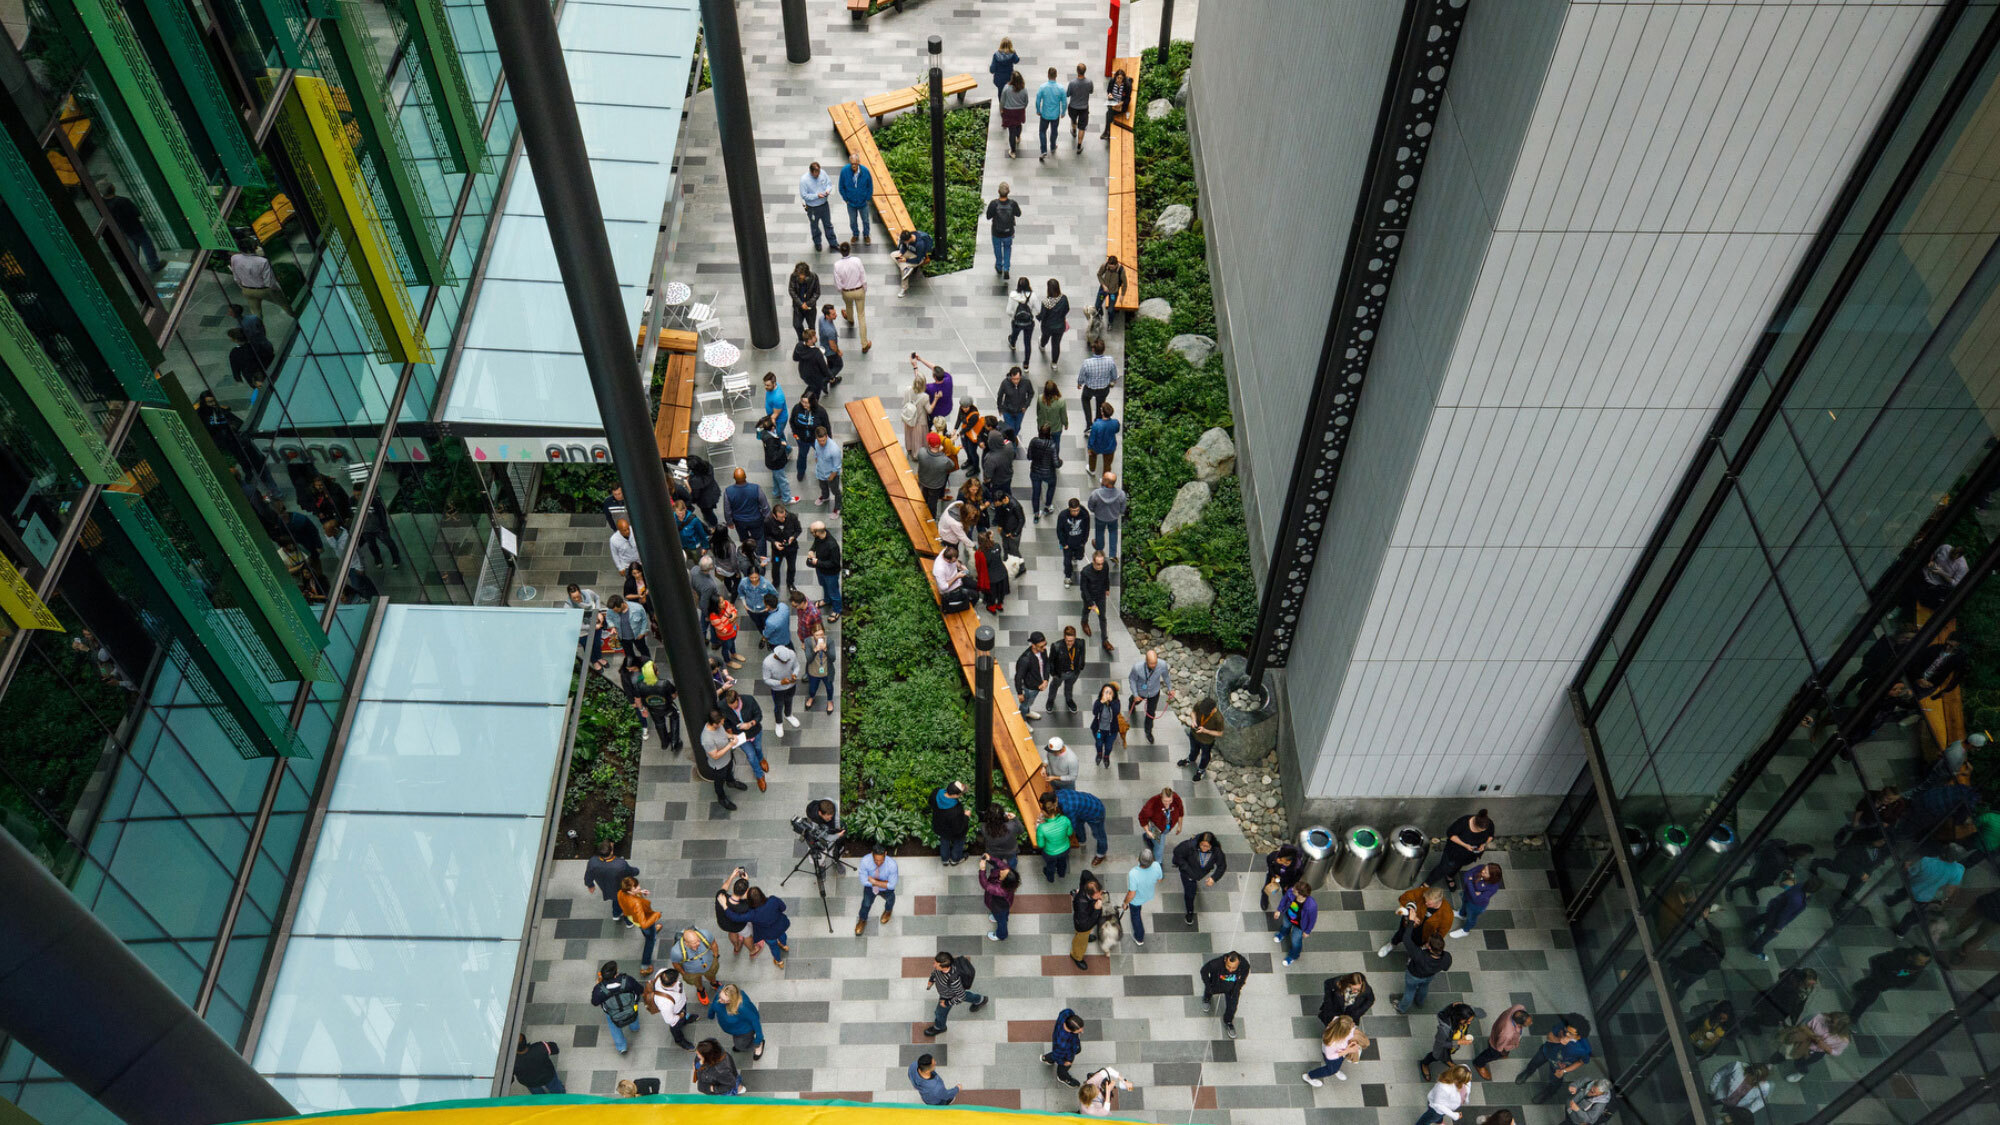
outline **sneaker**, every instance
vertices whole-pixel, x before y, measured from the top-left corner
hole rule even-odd
[[[1204,1014],[1212,1014],[1212,1000],[1203,1000],[1203,1010]]]
[[[1754,955],[1761,961],[1768,962],[1769,958],[1768,954],[1763,952],[1756,952]]]
[[[785,728],[781,721],[780,723],[774,725],[775,737],[781,741],[785,736]]]
[[[792,727],[797,728],[801,725],[799,719],[794,715],[788,715],[786,718],[786,722],[790,724]]]
[[[1378,958],[1387,958],[1393,950],[1394,947],[1392,943],[1385,943],[1376,951]]]
[[[1195,915],[1193,911],[1188,911],[1184,913],[1184,921],[1188,924],[1192,925],[1195,921]]]
[[[1274,943],[1282,944],[1282,935],[1278,934],[1274,934],[1273,939]]]
[[[976,1012],[986,1005],[990,1000],[990,996],[982,996],[981,999],[971,1004],[969,1010]]]
[[[1313,1087],[1318,1088],[1323,1086],[1323,1082],[1309,1074],[1303,1074],[1301,1077],[1304,1082]]]
[[[1002,940],[997,933],[998,932],[990,931],[986,934],[986,939],[997,941]]]
[[[1140,946],[1142,946],[1145,944],[1145,940],[1142,938],[1135,938],[1135,943]]]
[[[1339,1080],[1346,1081],[1348,1077],[1344,1070],[1335,1073],[1334,1077]]]
[[[1289,966],[1295,963],[1296,958],[1286,958],[1283,962],[1283,966]]]
[[[1233,1023],[1225,1022],[1224,1026],[1226,1034],[1229,1039],[1234,1040],[1238,1038],[1238,1033]]]
[[[1037,721],[1044,717],[1043,713],[1038,711],[1029,711],[1024,717],[1031,721]]]
[[[1204,779],[1205,775],[1204,771],[1197,770],[1192,777],[1192,781],[1198,782]]]
[[[1058,1079],[1066,1085],[1072,1088],[1080,1087],[1080,1081],[1071,1076],[1063,1075],[1058,1074]],[[1794,1080],[1798,1077],[1794,1075]]]
[[[1189,759],[1183,758],[1176,761],[1175,764],[1178,767],[1186,767],[1189,763]]]
[[[1070,713],[1074,714],[1078,712],[1078,706],[1073,702],[1067,702],[1067,708]]]
[[[1799,1073],[1794,1073],[1786,1076],[1785,1080],[1789,1083],[1797,1083],[1802,1082],[1804,1075]]]
[[[1451,938],[1462,938],[1468,935],[1468,930],[1461,929],[1455,929],[1447,935]]]
[[[1066,577],[1064,581],[1064,588],[1074,588],[1074,579]]]
[[[934,1037],[940,1034],[943,1034],[946,1029],[941,1029],[934,1026],[928,1026],[922,1029],[922,1034],[927,1037]]]

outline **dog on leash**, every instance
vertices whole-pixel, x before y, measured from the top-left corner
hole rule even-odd
[[[1103,953],[1108,956],[1116,953],[1122,943],[1124,932],[1122,921],[1123,907],[1101,920],[1096,933],[1096,938]]]

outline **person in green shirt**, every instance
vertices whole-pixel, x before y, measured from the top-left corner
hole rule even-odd
[[[1044,857],[1044,876],[1050,882],[1066,879],[1069,855],[1073,840],[1073,825],[1068,817],[1059,814],[1044,817],[1036,829],[1035,836],[1036,842]]]

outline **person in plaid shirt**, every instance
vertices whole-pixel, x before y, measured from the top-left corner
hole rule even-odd
[[[1051,1050],[1040,1058],[1054,1067],[1057,1079],[1069,1087],[1076,1088],[1082,1084],[1070,1073],[1070,1067],[1080,1052],[1083,1019],[1071,1009],[1065,1008],[1058,1016],[1054,1024]]]
[[[1080,837],[1095,834],[1096,852],[1090,866],[1098,866],[1104,863],[1108,852],[1108,835],[1106,829],[1106,809],[1102,801],[1094,795],[1072,788],[1054,790],[1043,798],[1044,805],[1052,805],[1072,822]]]
[[[927,989],[935,989],[939,996],[931,1025],[923,1029],[923,1034],[930,1038],[942,1034],[947,1030],[948,1010],[961,1002],[970,1002],[970,1010],[977,1011],[988,1002],[988,997],[969,991],[968,982],[955,957],[947,951],[939,951],[934,958],[934,968],[927,982]]]

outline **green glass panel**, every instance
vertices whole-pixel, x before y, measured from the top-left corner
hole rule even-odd
[[[409,272],[405,280],[412,286],[426,286],[450,280],[441,252],[442,240],[427,209],[412,151],[382,80],[386,72],[374,50],[363,9],[357,0],[341,0],[341,18],[321,22],[350,104],[391,214],[386,217],[405,251]]]
[[[441,119],[442,131],[454,171],[469,173],[479,171],[486,151],[478,110],[471,97],[463,66],[441,0],[404,0],[421,52],[421,71],[429,91],[432,108]]]
[[[122,476],[120,467],[104,443],[83,403],[59,373],[9,299],[0,295],[0,365],[5,367],[52,433],[74,459],[78,471],[92,483],[108,484]]]
[[[307,65],[307,56],[301,45],[306,41],[307,17],[295,0],[254,0],[245,10],[262,18],[267,35],[275,44],[285,66],[296,69]]]
[[[263,181],[254,152],[240,120],[215,71],[185,0],[145,0],[145,9],[173,63],[177,75],[194,103],[203,131],[229,177],[230,183],[242,186],[262,185]]]

